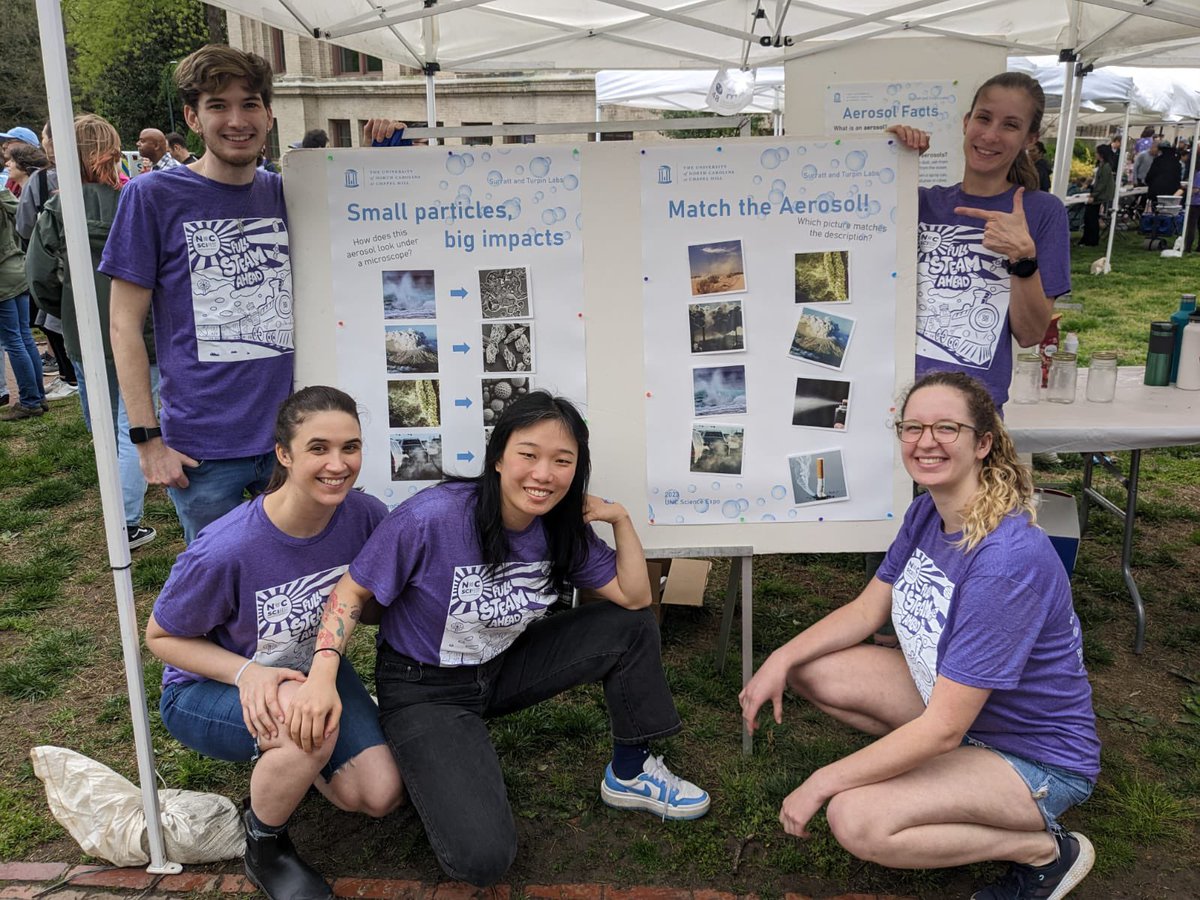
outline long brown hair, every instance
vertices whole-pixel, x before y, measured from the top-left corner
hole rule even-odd
[[[1033,112],[1028,133],[1036,138],[1040,132],[1046,104],[1044,92],[1038,81],[1025,73],[1015,72],[1004,72],[991,77],[978,88],[971,103],[971,114],[973,114],[981,96],[992,87],[1026,91],[1033,104]],[[1039,190],[1040,179],[1034,164],[1029,158],[1027,152],[1023,151],[1018,153],[1007,175],[1008,182],[1031,191]]]
[[[121,157],[120,137],[115,128],[104,118],[93,114],[83,114],[75,117],[74,124],[82,179],[83,183],[101,183],[119,191],[121,186],[116,167]]]
[[[986,388],[977,379],[960,372],[935,371],[923,376],[907,392],[900,407],[903,412],[913,394],[926,387],[943,386],[957,390],[966,400],[970,419],[974,422],[976,442],[989,433],[993,436],[991,449],[983,460],[979,478],[980,486],[963,511],[964,522],[959,547],[968,551],[974,548],[1008,516],[1017,513],[1026,513],[1031,523],[1036,522],[1036,512],[1033,503],[1033,485],[1031,471],[1018,460],[1014,445]]]

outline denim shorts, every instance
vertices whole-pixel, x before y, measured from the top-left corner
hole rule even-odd
[[[209,680],[170,685],[164,688],[160,704],[161,717],[168,731],[184,745],[205,756],[232,762],[255,761],[259,754],[257,742],[250,734],[244,722],[238,689],[234,686]],[[334,752],[320,774],[328,781],[344,765],[369,748],[386,743],[379,723],[377,706],[348,660],[342,659],[335,684],[343,706]]]
[[[1086,777],[1057,766],[1037,762],[1021,756],[992,747],[966,735],[962,743],[991,751],[1009,763],[1026,784],[1041,814],[1049,832],[1059,834],[1064,830],[1057,820],[1067,810],[1086,801],[1094,790],[1094,783]]]

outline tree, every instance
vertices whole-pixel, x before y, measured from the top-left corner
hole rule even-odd
[[[183,130],[182,106],[171,79],[175,62],[213,38],[210,18],[205,5],[189,0],[145,0],[133,7],[125,0],[62,0],[68,44],[72,51],[72,79],[77,107],[96,112],[113,122],[126,146],[131,146],[141,129],[154,126],[164,131]]]
[[[34,0],[0,0],[0,74],[0,127],[6,128],[23,124],[40,134],[42,124],[48,119],[48,112],[39,40],[38,23]]]

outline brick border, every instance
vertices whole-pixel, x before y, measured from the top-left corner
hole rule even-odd
[[[368,900],[510,900],[515,893],[531,900],[759,900],[756,894],[743,895],[704,889],[680,889],[657,886],[636,886],[624,887],[592,883],[525,885],[517,889],[507,884],[484,889],[457,882],[424,883],[408,880],[342,877],[333,881],[335,896],[342,898],[364,898]],[[159,879],[140,868],[111,868],[50,863],[15,862],[0,865],[0,900],[27,900],[64,877],[70,879],[70,888],[99,890],[62,890],[54,895],[55,900],[104,896],[109,890],[142,891],[149,889],[170,893],[216,890],[223,894],[254,894],[257,890],[244,876],[191,873],[164,876]],[[917,900],[891,895],[853,893],[827,897],[821,900]],[[784,900],[816,900],[808,895],[787,893]]]

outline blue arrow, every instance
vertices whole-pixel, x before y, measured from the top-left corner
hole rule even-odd
[[[467,452],[457,453],[456,456],[457,460],[462,461],[471,462],[474,458],[473,452],[468,451]]]
[[[450,295],[455,298],[462,299],[466,297],[468,292],[462,288],[457,288],[450,291]]]
[[[460,344],[456,344],[452,345],[452,351],[457,353],[461,353],[465,354],[469,352],[470,348],[468,344],[464,343]]]
[[[468,408],[473,404],[468,396],[463,398],[458,398],[454,400],[454,405],[457,407],[463,407]]]

